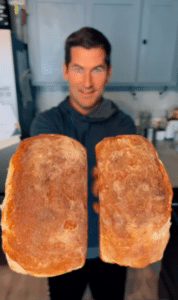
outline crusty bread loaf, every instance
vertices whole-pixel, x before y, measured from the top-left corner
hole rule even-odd
[[[6,255],[9,266],[15,271],[22,274],[29,274],[38,277],[48,277],[60,275],[81,268],[85,263],[87,247],[87,197],[88,193],[87,178],[87,155],[85,147],[76,140],[61,134],[40,134],[40,135],[22,140],[15,153],[11,158],[7,175],[5,189],[5,197],[2,207],[2,218],[1,222],[2,230],[2,246],[3,250]]]
[[[170,236],[169,230],[171,225],[171,205],[173,193],[170,181],[167,173],[162,163],[159,159],[156,151],[152,143],[142,136],[136,135],[120,135],[113,137],[106,137],[95,146],[96,164],[92,171],[93,180],[92,191],[95,196],[99,198],[99,203],[93,203],[94,210],[99,213],[99,234],[100,258],[107,263],[114,263],[135,268],[142,268],[161,259],[162,257]]]

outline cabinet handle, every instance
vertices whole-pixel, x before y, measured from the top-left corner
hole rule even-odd
[[[145,38],[142,42],[143,44],[147,44],[148,42]]]

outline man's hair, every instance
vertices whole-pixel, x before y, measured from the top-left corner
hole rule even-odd
[[[70,52],[71,47],[78,46],[84,47],[84,48],[88,49],[102,47],[105,52],[105,64],[106,62],[108,69],[111,61],[110,57],[111,51],[111,45],[105,36],[99,31],[93,28],[89,27],[84,27],[79,30],[75,32],[72,33],[67,39],[65,43],[65,61],[67,68],[69,64],[71,59],[71,50]]]

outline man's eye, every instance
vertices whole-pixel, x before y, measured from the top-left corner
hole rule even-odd
[[[82,69],[77,67],[78,68],[75,68],[76,73],[77,72],[80,72]]]
[[[95,68],[94,71],[97,72],[101,72],[102,70],[102,68]]]

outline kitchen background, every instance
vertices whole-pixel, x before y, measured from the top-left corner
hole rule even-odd
[[[0,192],[3,198],[5,179],[9,160],[21,139],[28,137],[31,123],[36,114],[59,104],[68,94],[67,86],[62,77],[63,48],[65,39],[69,34],[83,26],[92,26],[102,31],[109,39],[113,47],[112,59],[113,69],[113,76],[104,93],[105,98],[113,100],[121,110],[128,114],[134,119],[138,132],[151,140],[156,147],[160,158],[163,162],[169,175],[174,191],[174,204],[178,203],[178,148],[177,144],[178,118],[177,112],[178,102],[178,0],[101,0],[88,2],[84,0],[63,1],[59,0],[32,0],[28,1],[22,0],[8,0],[11,25],[10,33],[8,42],[12,51],[12,68],[15,74],[16,97],[7,94],[1,80],[0,85],[0,112],[1,116],[8,105],[6,123],[13,121],[13,129],[4,131],[0,139]],[[172,227],[173,237],[168,246],[161,274],[167,291],[161,295],[159,299],[177,299],[178,292],[176,288],[178,281],[177,273],[178,261],[177,255],[178,251],[177,243],[178,221],[176,216]],[[0,22],[4,15],[4,7],[5,0],[0,0]],[[160,264],[152,266],[158,279],[162,261]],[[128,299],[141,299],[137,290],[137,296]],[[5,75],[0,69],[0,80]],[[1,118],[0,122],[1,134],[3,129]],[[0,29],[1,46],[2,44],[2,30]],[[170,245],[173,245],[174,251],[170,250]]]
[[[146,110],[150,112],[153,119],[151,124],[162,129],[166,129],[167,122],[168,118],[171,118],[173,109],[178,106],[178,87],[177,76],[178,62],[177,58],[178,32],[177,20],[174,20],[174,11],[178,12],[178,5],[177,1],[157,1],[153,6],[153,1],[142,1],[138,0],[122,1],[99,1],[111,10],[111,17],[114,12],[117,3],[119,8],[125,3],[127,8],[121,12],[125,13],[122,26],[126,25],[124,20],[129,17],[136,28],[132,32],[130,26],[126,32],[128,37],[123,43],[123,48],[116,43],[112,42],[117,34],[123,38],[124,33],[122,34],[118,31],[120,24],[116,19],[117,15],[113,15],[114,19],[108,19],[115,25],[117,25],[117,32],[112,33],[110,40],[113,46],[112,61],[114,74],[110,84],[107,85],[104,97],[113,100],[123,111],[132,116],[136,124],[139,125],[139,113]],[[19,122],[23,138],[28,136],[31,123],[36,113],[43,111],[57,105],[62,101],[68,93],[66,84],[62,79],[62,66],[58,61],[63,62],[63,49],[65,38],[72,32],[83,26],[87,26],[89,17],[86,22],[72,26],[72,20],[65,30],[64,35],[60,30],[60,22],[54,11],[58,6],[58,12],[62,7],[63,13],[62,21],[73,17],[68,0],[65,7],[60,0],[52,1],[43,0],[38,3],[38,1],[17,1],[9,0],[9,6],[11,19],[12,41],[16,78],[17,97],[18,103],[12,98],[0,97],[0,103],[5,104],[10,104]],[[143,70],[138,68],[142,62],[138,60],[138,56],[145,58],[152,65],[152,69],[148,78],[144,77]],[[154,40],[161,32],[162,38],[158,38],[158,55],[150,59],[150,57],[155,51]],[[125,58],[125,65],[120,68],[124,68],[129,72],[122,75],[122,70],[118,73],[120,69],[117,56],[124,55],[120,59],[121,63]],[[149,27],[152,22],[156,28],[160,26],[160,31],[153,35],[155,28]],[[85,1],[73,1],[74,4],[82,6]],[[134,14],[140,21],[135,25]],[[173,49],[167,48],[166,39],[170,44]],[[95,27],[99,29],[100,25],[104,28],[103,24],[97,23]],[[120,50],[121,54],[114,51],[114,46]],[[45,47],[48,43],[52,44],[51,49],[48,45],[45,53]],[[170,17],[172,13],[174,22],[171,23]],[[162,76],[163,71],[167,74],[167,78]],[[159,17],[161,25],[155,22]],[[144,20],[150,18],[150,23],[147,21],[146,25]],[[48,39],[50,29],[52,37]],[[57,35],[59,36],[58,41],[54,42]],[[147,53],[143,53],[145,47],[147,47]],[[151,79],[156,72],[156,79]],[[147,64],[142,66],[146,68],[149,69]],[[167,38],[172,34],[172,40]],[[148,36],[148,41],[142,38]],[[90,2],[98,9],[94,2]],[[160,62],[156,61],[160,55]],[[53,68],[57,61],[58,66]],[[37,13],[41,22],[39,24]],[[163,20],[167,27],[161,23]],[[170,58],[166,62],[166,57],[172,57]],[[143,81],[138,77],[142,75]],[[49,23],[53,18],[54,23]],[[14,3],[20,3],[15,7]],[[89,14],[85,6],[86,14]],[[153,9],[159,6],[159,10]],[[119,31],[125,31],[124,27]],[[127,67],[130,62],[131,68]],[[54,12],[54,16],[49,14]],[[105,34],[109,36],[109,31]],[[53,54],[49,52],[53,49]],[[49,71],[44,71],[46,67]],[[77,10],[74,12],[80,14]],[[132,63],[132,57],[135,64]],[[52,70],[54,68],[54,77]],[[134,34],[134,42],[132,35]],[[55,57],[54,61],[51,57]],[[163,53],[163,48],[166,49]],[[81,9],[81,16],[83,12]],[[147,24],[147,31],[145,28]]]

